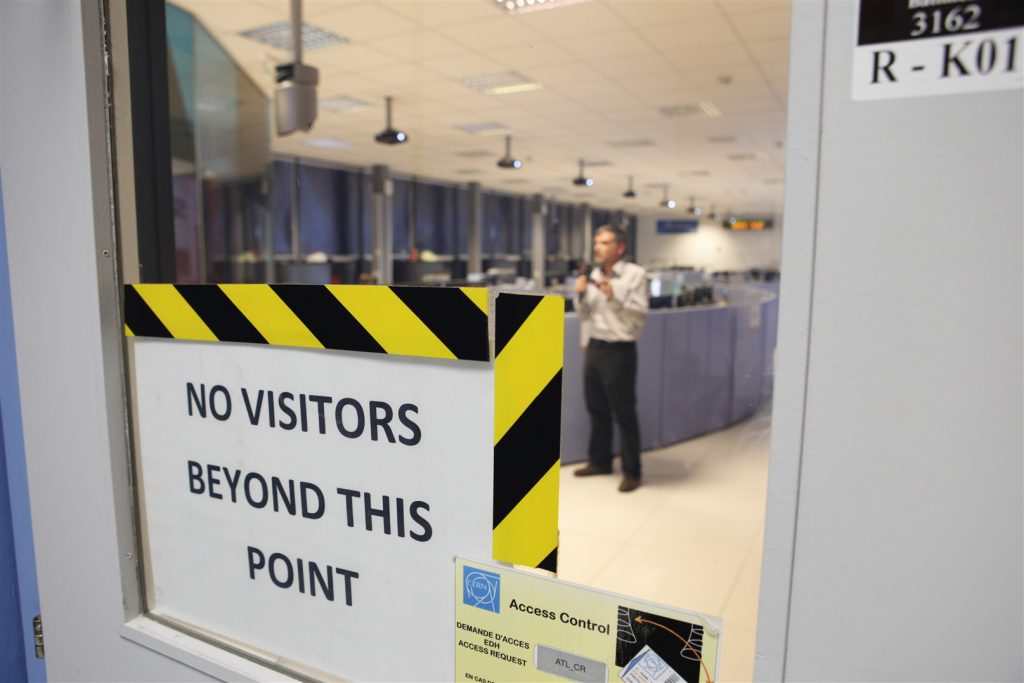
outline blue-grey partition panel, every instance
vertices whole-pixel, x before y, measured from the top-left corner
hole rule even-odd
[[[774,362],[778,322],[778,298],[776,297],[762,304],[762,320],[764,328],[763,346],[764,355],[762,375],[763,379],[762,383],[761,400],[766,401],[771,398],[774,386]]]
[[[696,361],[690,347],[690,328],[693,316],[690,311],[670,316],[665,320],[662,378],[662,395],[661,441],[666,444],[681,440],[693,433],[694,425],[693,417],[688,410],[692,392],[696,382]]]
[[[737,422],[753,414],[760,405],[764,355],[763,348],[764,324],[754,324],[760,320],[758,313],[754,313],[752,309],[760,309],[760,304],[729,309],[733,313],[735,334],[734,343],[735,350],[733,382],[732,422]]]
[[[664,332],[665,314],[652,313],[648,316],[644,330],[638,342],[637,404],[640,429],[641,449],[647,450],[664,444],[660,439],[662,364],[664,349]]]
[[[706,400],[708,412],[705,431],[714,431],[732,423],[732,380],[734,357],[733,332],[733,319],[728,309],[719,308],[710,310],[709,323],[709,360],[707,365],[709,374],[709,393]]]
[[[583,355],[580,350],[580,321],[577,315],[567,315],[565,319],[564,348],[562,419],[561,432],[562,436],[561,455],[563,463],[579,462],[586,459],[587,443],[589,436],[589,419],[586,411],[582,388],[582,369]]]
[[[706,431],[710,413],[708,402],[712,388],[710,378],[710,327],[713,309],[695,309],[685,314],[688,319],[687,340],[687,359],[691,366],[689,374],[691,384],[679,387],[685,397],[685,415],[677,416],[686,426],[683,438],[689,438]],[[662,415],[664,420],[671,417]]]
[[[705,307],[651,311],[638,345],[638,370],[637,393],[642,448],[646,450],[667,445],[725,427],[748,417],[771,395],[774,350],[777,327],[777,297],[763,302],[758,291],[740,291],[735,285],[731,291],[733,298],[745,303],[724,307]],[[565,322],[565,360],[563,374],[562,460],[565,464],[585,461],[590,426],[583,395],[579,317],[570,313]],[[618,451],[617,434],[613,450]]]

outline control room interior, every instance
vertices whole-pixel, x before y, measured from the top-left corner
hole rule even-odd
[[[346,237],[289,241],[288,228],[341,220],[339,211],[316,219],[316,198],[299,198],[298,212],[275,206],[275,199],[296,201],[285,186],[307,174],[356,174],[365,181],[372,166],[383,165],[414,197],[394,213],[408,212],[394,250],[395,283],[434,284],[460,280],[465,245],[458,216],[467,183],[479,183],[486,201],[513,208],[517,216],[499,215],[498,233],[525,222],[530,199],[539,195],[562,224],[548,233],[544,283],[532,281],[526,238],[509,241],[496,234],[484,249],[488,283],[562,294],[585,258],[583,219],[621,222],[631,228],[629,256],[653,273],[652,286],[676,297],[696,285],[754,285],[777,291],[781,248],[790,11],[789,0],[517,0],[508,4],[491,0],[304,1],[304,61],[319,70],[317,117],[311,130],[276,136],[271,123],[276,66],[289,60],[288,0],[170,0],[168,7],[171,130],[177,231],[190,237],[179,241],[176,262],[179,281],[260,281],[265,254],[224,226],[220,243],[211,224],[245,221],[246,194],[231,187],[255,187],[275,224],[277,253],[270,257],[278,281],[368,282],[367,225],[337,227]],[[735,424],[718,424],[644,452],[644,486],[630,495],[617,494],[613,479],[578,479],[563,452],[560,516],[559,578],[719,617],[725,621],[720,681],[752,679],[770,428],[771,355],[775,326],[770,327],[759,397]],[[434,213],[456,226],[427,226],[416,206],[416,184],[450,189]],[[387,97],[392,98],[392,125],[409,136],[405,144],[381,145],[373,138],[384,128]],[[763,231],[732,231],[728,219],[738,216],[769,217],[774,225]],[[658,221],[696,220],[696,231],[677,234],[659,233]],[[506,151],[522,162],[520,168],[498,167]],[[189,118],[192,138],[174,123]],[[572,182],[578,175],[594,179],[590,187]],[[703,305],[727,306],[717,297]]]

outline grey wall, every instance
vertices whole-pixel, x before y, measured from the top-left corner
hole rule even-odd
[[[1022,93],[1018,91],[865,102],[851,102],[850,81],[856,3],[846,0],[827,3],[794,2],[790,122],[779,379],[758,647],[758,680],[1022,680],[1022,518],[1022,186]],[[780,580],[788,537],[792,564],[792,589]],[[802,422],[793,418],[794,397],[803,392]],[[788,371],[806,381],[802,387],[787,378]]]

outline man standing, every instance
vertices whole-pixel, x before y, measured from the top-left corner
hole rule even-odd
[[[575,472],[576,477],[611,473],[612,418],[618,424],[621,438],[623,480],[618,491],[627,492],[637,489],[641,479],[639,425],[636,409],[637,340],[642,330],[648,309],[648,289],[643,267],[622,260],[626,247],[626,234],[621,228],[606,225],[597,229],[594,238],[594,258],[596,265],[590,276],[582,275],[576,280],[577,306],[581,320],[590,322],[590,336],[584,363],[584,383],[585,399],[591,422],[591,433],[588,452],[589,463]]]

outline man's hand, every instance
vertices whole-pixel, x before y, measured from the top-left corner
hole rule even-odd
[[[577,294],[581,294],[585,292],[587,287],[588,282],[588,278],[584,275],[580,275],[577,279],[575,285],[575,290]]]
[[[603,278],[596,283],[599,289],[605,296],[609,300],[613,299],[613,294],[611,282],[608,280]]]

